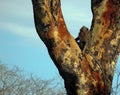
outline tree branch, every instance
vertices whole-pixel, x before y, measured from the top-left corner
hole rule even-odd
[[[82,51],[74,39],[70,34],[67,29],[66,25],[63,18],[61,9],[60,0],[32,0],[33,4],[34,14],[35,24],[37,31],[38,34],[45,44],[48,50],[50,56],[53,61],[57,67],[61,76],[63,77],[65,83],[65,87],[67,91],[68,95],[109,95],[111,87],[114,69],[120,50],[120,13],[120,8],[119,10],[120,5],[120,1],[116,0],[92,0],[91,2],[92,6],[93,18],[91,29],[89,33],[89,36],[86,36],[87,38],[84,50]]]

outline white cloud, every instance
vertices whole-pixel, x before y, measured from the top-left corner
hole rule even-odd
[[[7,31],[5,32],[10,32],[17,35],[25,37],[28,37],[34,39],[32,38],[36,39],[38,37],[36,35],[38,34],[34,31],[36,31],[34,27],[30,27],[19,25],[18,23],[8,22],[0,22],[0,29]]]
[[[30,16],[32,13],[32,4],[31,0],[24,0],[26,1],[22,0],[3,0],[1,1],[0,2],[0,15],[1,13],[0,18],[6,19],[10,17],[12,17],[17,18],[15,17],[19,18],[23,18],[27,19],[32,17]]]
[[[0,3],[0,29],[7,31],[5,32],[10,32],[17,35],[26,37],[33,38],[35,39],[37,34],[34,26],[33,18],[32,3],[30,0],[24,0],[26,1],[22,0],[2,0]]]
[[[30,37],[34,38],[36,35],[35,28],[33,22],[33,17],[32,4],[31,0],[2,0],[0,3],[0,28],[15,34],[26,37]],[[80,24],[83,25],[87,24],[86,23],[90,25],[91,19],[90,1],[88,3],[88,0],[80,0],[82,1],[76,0],[78,1],[70,0],[72,1],[66,0],[63,1],[61,0],[62,4],[62,8],[64,17],[69,30],[74,33],[74,31],[76,31],[80,28]],[[87,7],[83,7],[86,6],[87,4]],[[28,25],[30,24],[31,26]],[[88,7],[89,5],[89,9]],[[76,34],[78,34],[77,32]]]

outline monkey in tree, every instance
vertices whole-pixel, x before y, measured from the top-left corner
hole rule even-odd
[[[89,31],[87,27],[83,26],[80,30],[80,31],[77,38],[75,39],[79,46],[82,51],[84,50],[85,46],[88,41],[89,37]]]

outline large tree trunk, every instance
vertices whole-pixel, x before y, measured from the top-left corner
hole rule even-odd
[[[80,48],[77,43],[68,31],[65,24],[62,14],[61,9],[60,0],[32,0],[33,4],[34,16],[36,29],[38,34],[45,44],[48,50],[50,56],[54,63],[58,69],[60,74],[64,80],[66,90],[68,95],[109,95],[110,93],[112,82],[114,71],[114,70],[116,63],[120,50],[120,1],[118,0],[91,0],[92,11],[93,15],[93,19],[90,31],[85,41],[86,43],[84,47],[84,49],[80,49]]]

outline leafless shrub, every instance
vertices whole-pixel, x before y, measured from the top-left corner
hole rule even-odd
[[[63,85],[61,85],[60,81],[58,81],[60,79],[57,79],[57,82],[56,79],[57,78],[54,78],[50,80],[43,80],[32,75],[29,75],[25,76],[19,68],[15,67],[14,68],[14,69],[7,68],[9,67],[3,64],[0,64],[0,95],[65,95],[65,88],[64,90]]]

